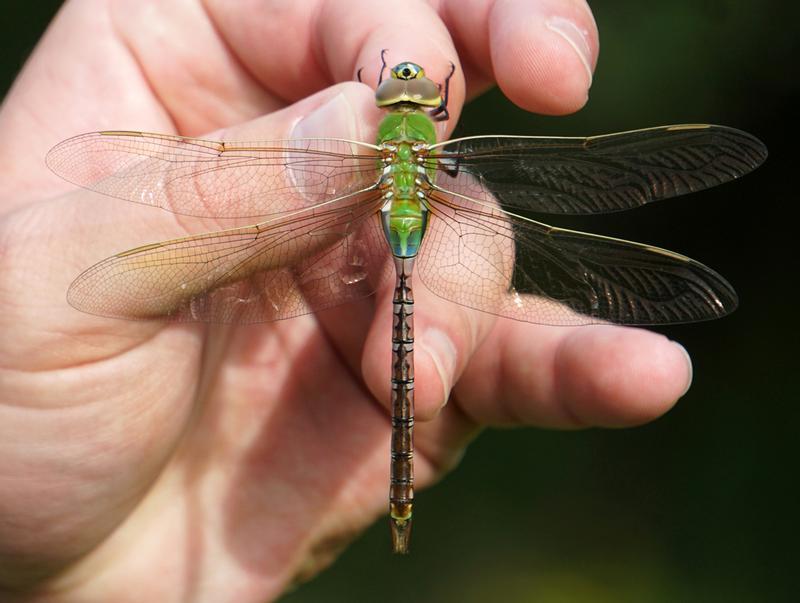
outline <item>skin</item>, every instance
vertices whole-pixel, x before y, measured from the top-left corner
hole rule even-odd
[[[0,163],[3,167],[0,237],[0,595],[4,601],[123,601],[128,600],[244,602],[275,598],[292,582],[313,576],[374,519],[387,511],[390,291],[319,314],[271,324],[240,327],[131,322],[86,316],[66,305],[65,290],[79,271],[115,252],[199,227],[167,213],[75,189],[48,172],[42,159],[52,144],[82,131],[125,128],[244,140],[291,137],[300,120],[317,135],[372,139],[380,116],[369,86],[352,81],[361,65],[365,82],[376,82],[381,48],[390,48],[390,63],[413,59],[439,82],[453,60],[449,122],[441,125],[440,137],[449,135],[464,102],[495,81],[514,102],[531,111],[562,115],[583,106],[599,46],[590,10],[581,0],[408,1],[401,12],[371,10],[370,0],[282,3],[206,1],[171,2],[86,0],[67,3],[40,43],[0,109]],[[502,321],[442,301],[417,284],[417,489],[430,485],[457,462],[470,439],[486,425],[531,425],[564,428],[637,426],[666,412],[687,389],[692,371],[681,347],[648,331],[620,327],[556,328]],[[586,57],[544,23],[556,15],[585,33]]]

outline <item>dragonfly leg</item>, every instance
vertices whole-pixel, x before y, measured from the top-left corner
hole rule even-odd
[[[383,77],[384,72],[387,66],[385,55],[388,49],[382,49],[381,54],[381,68],[378,83],[379,86],[382,83]]]
[[[388,49],[382,49],[381,54],[381,60],[382,64],[380,73],[378,81],[378,85],[380,85],[383,79],[383,75],[387,65],[385,58],[385,54]],[[362,74],[364,67],[360,67],[357,72],[357,80],[359,83],[363,83]]]
[[[444,82],[444,93],[440,105],[429,112],[429,116],[436,121],[445,121],[449,119],[449,113],[447,109],[447,105],[449,100],[449,83],[455,71],[455,66],[452,62],[450,63],[451,69]],[[440,92],[442,87],[439,84]]]

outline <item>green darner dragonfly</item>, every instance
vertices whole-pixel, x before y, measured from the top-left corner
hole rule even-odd
[[[391,446],[389,513],[394,552],[408,552],[412,517],[414,392],[412,271],[434,294],[458,304],[509,319],[552,325],[582,325],[605,322],[633,325],[663,324],[715,319],[732,311],[738,302],[735,292],[719,274],[686,256],[643,244],[553,227],[518,214],[586,214],[618,211],[710,187],[740,177],[765,161],[766,147],[751,135],[731,128],[709,125],[676,125],[584,138],[511,136],[479,136],[436,142],[433,119],[447,119],[447,77],[443,89],[412,62],[399,63],[384,81],[384,61],[375,102],[387,110],[375,144],[334,138],[280,140],[267,142],[218,142],[161,134],[120,131],[89,133],[59,143],[46,157],[51,170],[73,183],[111,196],[191,216],[262,219],[256,224],[145,245],[113,256],[87,269],[71,284],[67,300],[79,310],[105,317],[248,324],[283,319],[325,309],[373,294],[394,272]]]

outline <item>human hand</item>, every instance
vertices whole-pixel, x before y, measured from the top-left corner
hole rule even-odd
[[[598,45],[589,8],[575,2],[409,2],[402,11],[377,11],[374,2],[299,2],[279,13],[254,2],[222,3],[68,2],[40,44],[0,111],[0,165],[6,166],[0,228],[0,384],[0,583],[8,589],[40,588],[53,601],[125,600],[134,591],[138,600],[260,601],[278,595],[294,578],[311,576],[386,508],[391,291],[312,316],[257,326],[183,325],[101,319],[74,311],[63,298],[70,281],[83,269],[115,251],[176,235],[186,224],[165,213],[75,190],[46,171],[42,157],[55,142],[82,131],[128,128],[240,140],[288,138],[303,117],[309,134],[370,140],[379,116],[369,87],[350,81],[360,66],[367,84],[376,82],[381,48],[390,48],[390,58],[421,63],[438,82],[455,62],[446,130],[453,127],[464,100],[495,80],[510,98],[527,109],[548,113],[571,112],[584,104]],[[686,388],[690,370],[680,349],[657,334],[617,327],[562,329],[500,321],[445,302],[417,286],[416,486],[430,484],[457,461],[463,447],[482,425],[527,424],[562,428],[639,424],[664,413]]]

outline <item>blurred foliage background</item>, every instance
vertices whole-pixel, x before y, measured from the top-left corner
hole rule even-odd
[[[591,3],[601,34],[601,55],[587,107],[574,116],[553,118],[526,114],[493,90],[467,107],[458,134],[496,133],[584,135],[680,122],[710,122],[735,126],[759,136],[770,148],[770,159],[755,173],[738,182],[632,212],[594,218],[577,226],[605,234],[639,240],[682,252],[712,266],[732,282],[741,296],[741,308],[726,320],[661,330],[691,351],[695,368],[694,387],[670,414],[650,425],[630,430],[589,430],[572,434],[529,429],[487,431],[470,448],[460,467],[434,489],[419,493],[413,554],[404,559],[391,556],[387,523],[380,520],[325,573],[284,597],[285,603],[354,601],[481,602],[494,598],[506,602],[578,603],[688,601],[797,601],[798,591],[798,497],[795,491],[800,395],[797,378],[799,330],[791,316],[797,312],[798,247],[790,213],[797,201],[795,110],[798,99],[798,4],[775,0],[666,0],[659,2],[600,0]],[[60,2],[3,2],[1,84],[6,90]]]

